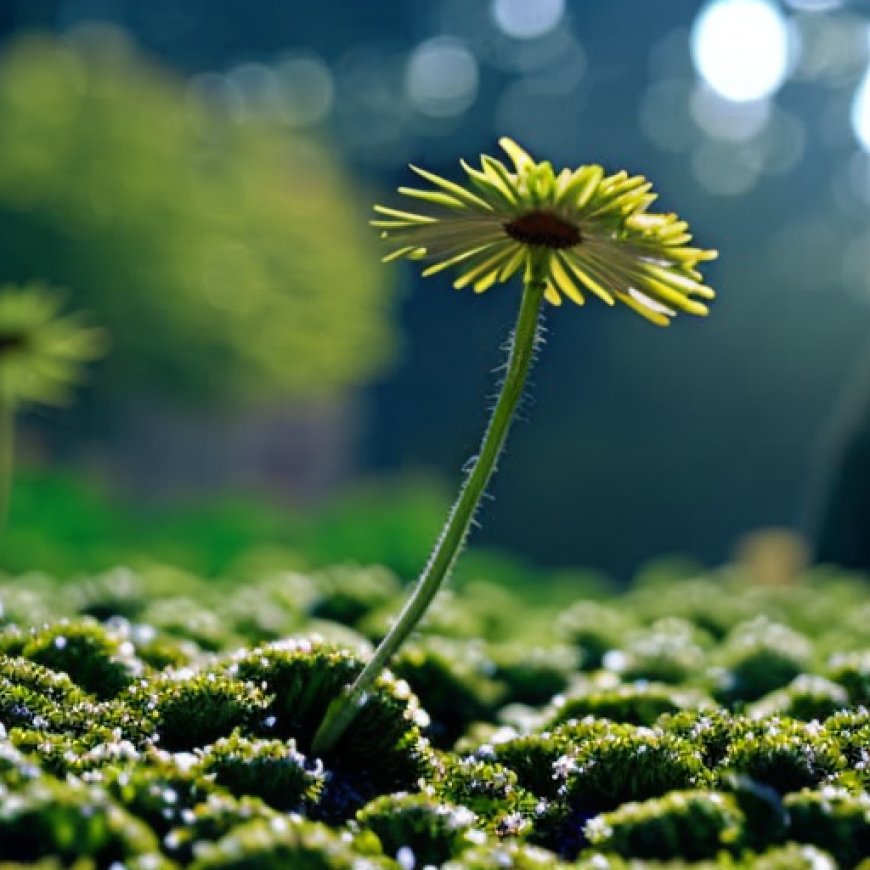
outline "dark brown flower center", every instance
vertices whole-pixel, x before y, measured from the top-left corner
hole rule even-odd
[[[0,357],[10,352],[21,349],[26,343],[26,334],[15,332],[7,332],[9,333],[0,332]]]
[[[559,249],[571,247],[581,242],[581,234],[578,227],[551,212],[543,211],[532,211],[504,224],[504,229],[510,237],[524,244]]]

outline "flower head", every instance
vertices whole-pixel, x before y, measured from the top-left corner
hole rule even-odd
[[[545,299],[558,306],[564,297],[584,305],[586,290],[612,306],[617,299],[657,325],[666,325],[680,311],[702,316],[709,312],[703,301],[714,298],[714,291],[705,285],[697,264],[717,257],[717,252],[690,246],[688,224],[671,213],[659,214],[646,211],[656,198],[647,179],[623,171],[607,176],[598,164],[555,172],[550,162],[536,162],[511,139],[499,140],[513,167],[483,154],[479,170],[462,161],[470,186],[462,186],[415,166],[410,167],[433,186],[429,190],[400,187],[399,192],[424,203],[420,211],[411,212],[375,205],[380,218],[371,222],[393,248],[384,261],[402,258],[427,261],[424,277],[452,267],[459,271],[453,285],[458,289],[469,286],[480,293],[522,271],[527,274],[533,253],[545,256],[547,274]]]
[[[106,340],[102,330],[84,326],[76,316],[61,315],[61,298],[41,286],[7,287],[0,289],[0,401],[17,407],[23,404],[61,404],[68,398],[69,388],[79,380],[81,365],[102,355]]]

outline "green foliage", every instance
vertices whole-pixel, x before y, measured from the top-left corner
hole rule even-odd
[[[687,620],[675,617],[660,618],[646,628],[632,632],[620,646],[621,655],[615,657],[618,664],[617,668],[610,660],[605,660],[605,664],[609,669],[617,671],[624,680],[647,680],[677,684],[697,678],[706,664],[706,648],[712,644],[712,637]]]
[[[317,580],[318,597],[310,604],[309,613],[314,617],[330,620],[354,627],[358,626],[361,620],[386,604],[395,605],[402,588],[394,575],[376,566],[363,570],[345,566],[335,566],[319,573]]]
[[[701,694],[723,674],[745,614],[716,643],[694,600],[697,623],[673,623],[677,649],[689,639],[705,652],[698,671],[679,678],[670,646],[658,642],[666,624],[649,589],[630,591],[606,605],[632,628],[605,652],[606,670],[581,671],[578,646],[546,646],[528,630],[551,611],[520,607],[521,591],[489,597],[485,582],[454,590],[446,608],[409,651],[421,657],[403,674],[423,695],[420,703],[404,679],[385,673],[341,743],[321,759],[311,757],[310,740],[327,706],[360,671],[365,639],[349,626],[310,615],[333,588],[339,593],[335,617],[353,598],[353,576],[361,576],[360,627],[381,612],[365,600],[394,581],[381,569],[285,570],[259,555],[249,561],[241,584],[226,577],[209,580],[177,568],[150,566],[58,582],[42,574],[0,581],[5,616],[0,642],[0,814],[11,808],[9,842],[22,845],[22,830],[50,831],[12,854],[19,865],[104,870],[115,860],[134,870],[204,867],[346,867],[390,870],[436,858],[449,868],[574,867],[578,870],[825,870],[852,867],[867,853],[870,711],[850,701],[864,661],[855,649],[838,658],[825,626],[804,610],[830,610],[811,579],[791,597],[781,589],[747,591],[755,609],[808,643],[802,673],[748,704],[720,688],[718,704]],[[638,638],[663,651],[660,676],[669,671],[674,684],[629,678],[628,663]],[[433,751],[421,734],[427,727],[460,736],[454,747]],[[837,581],[832,594],[852,608],[867,590]],[[735,588],[732,579],[706,602],[711,612],[727,607]],[[340,638],[347,650],[306,635],[315,630]],[[467,600],[470,619],[444,628],[449,614],[461,612]],[[679,596],[658,579],[658,596],[675,602]],[[564,699],[548,702],[555,682],[564,681]],[[511,643],[492,639],[509,633],[511,620],[518,624]],[[484,631],[489,638],[456,637],[465,631]]]
[[[733,715],[722,709],[698,711],[682,711],[673,715],[663,715],[657,724],[665,731],[688,740],[698,749],[705,764],[711,768],[720,765],[734,739],[752,730],[758,725],[747,718]]]
[[[84,690],[104,699],[113,697],[123,690],[141,672],[141,664],[133,655],[132,646],[97,622],[85,619],[75,622],[65,620],[34,632],[20,651],[23,657],[57,671],[64,671]]]
[[[830,678],[837,683],[843,685],[849,693],[849,698],[852,704],[870,706],[870,651],[864,651],[845,654],[839,654],[834,656],[830,664],[829,673]]]
[[[661,796],[670,791],[696,788],[706,783],[708,775],[698,750],[686,740],[654,729],[628,726],[614,726],[604,734],[592,741],[577,744],[573,751],[558,762],[557,770],[564,780],[564,797],[569,806],[595,814],[613,809],[629,801],[640,801]]]
[[[689,690],[681,690],[662,684],[639,682],[608,687],[585,686],[556,702],[554,711],[548,722],[550,727],[575,719],[592,716],[629,724],[651,726],[663,715],[689,709],[701,709],[713,704],[700,693]]]
[[[24,470],[18,476],[14,503],[0,558],[0,568],[12,574],[38,570],[63,578],[114,572],[120,566],[152,572],[155,564],[170,564],[202,576],[231,575],[261,582],[270,574],[350,562],[382,565],[404,579],[413,577],[425,559],[448,502],[435,484],[404,480],[367,485],[321,507],[298,512],[240,493],[158,510],[132,502],[102,485],[65,472]],[[135,583],[116,600],[121,607],[142,607]],[[30,601],[24,612],[32,619],[35,601]],[[139,610],[118,613],[132,618]],[[502,621],[511,624],[510,614],[502,614]],[[185,595],[187,583],[176,591]],[[114,600],[107,589],[107,605]]]
[[[786,687],[771,693],[751,705],[749,709],[750,714],[757,717],[765,717],[781,715],[807,721],[824,719],[849,705],[849,696],[847,690],[841,685],[818,675],[800,674]]]
[[[806,790],[785,796],[784,803],[790,818],[789,835],[794,840],[815,845],[829,852],[845,870],[856,866],[861,859],[870,855],[870,797],[866,794],[856,795],[832,788],[827,788],[819,791]]]
[[[397,794],[382,796],[369,803],[356,814],[356,823],[376,834],[386,855],[397,858],[401,850],[409,850],[415,861],[415,866],[440,865],[451,858],[455,858],[473,842],[474,814],[468,809],[437,800],[425,794]]]
[[[548,798],[555,798],[561,785],[554,765],[570,748],[570,741],[557,731],[553,734],[548,733],[517,736],[481,748],[477,754],[485,760],[494,759],[514,771],[521,786],[539,797]],[[587,736],[592,737],[599,731],[590,729]]]
[[[7,727],[19,726],[44,728],[60,732],[69,730],[82,731],[87,727],[88,717],[87,696],[70,679],[66,673],[54,670],[26,659],[1,655],[0,660],[0,722]]]
[[[530,826],[529,820],[535,809],[537,798],[519,785],[517,774],[512,770],[496,762],[487,761],[472,757],[447,757],[435,783],[435,791],[443,801],[468,808],[480,819],[485,821],[488,829],[498,836],[517,836],[527,832]]]
[[[344,818],[356,811],[363,802],[380,794],[413,788],[429,769],[430,759],[428,746],[419,735],[419,726],[426,721],[416,699],[407,686],[386,673],[379,679],[353,723],[333,750],[325,755],[323,762],[333,774],[326,785],[316,813],[326,818]],[[292,640],[241,652],[227,664],[227,672],[235,678],[264,687],[271,697],[258,732],[264,736],[294,739],[301,750],[308,755],[313,736],[331,702],[362,668],[360,660],[348,652],[306,640]]]
[[[729,670],[730,680],[723,693],[730,699],[751,701],[786,685],[802,673],[808,664],[813,650],[808,639],[787,626],[776,623],[763,616],[736,626],[725,640],[721,655],[722,663]]]
[[[309,764],[304,756],[296,750],[294,741],[254,740],[236,734],[219,740],[202,751],[201,768],[206,775],[213,775],[216,782],[241,798],[247,795],[256,796],[275,809],[285,811],[299,811],[313,806],[317,801],[323,788],[324,776],[322,768]]]
[[[155,854],[158,850],[157,840],[145,824],[131,816],[108,799],[102,790],[79,781],[61,782],[47,776],[29,782],[16,791],[15,799],[0,802],[0,840],[4,859],[28,862],[50,856],[68,862],[80,857],[90,857],[104,867],[137,855]]]
[[[259,799],[247,796],[240,799],[228,794],[212,791],[204,799],[194,803],[193,807],[186,807],[181,818],[174,818],[176,824],[163,838],[166,850],[171,857],[184,866],[192,861],[194,847],[203,842],[212,843],[229,834],[234,828],[256,820],[271,823],[280,815]]]
[[[582,656],[581,666],[586,670],[592,670],[601,667],[604,656],[609,650],[616,649],[620,646],[622,639],[632,626],[631,622],[624,614],[605,604],[589,601],[578,601],[560,615],[556,625],[559,635],[568,642],[577,646]]]
[[[215,843],[199,843],[197,858],[190,864],[191,870],[288,870],[361,870],[366,866],[372,870],[378,866],[374,862],[361,865],[359,857],[344,839],[324,825],[287,817],[280,817],[267,822],[257,820],[237,826]]]
[[[0,227],[0,279],[40,278],[69,288],[72,304],[91,312],[113,337],[112,363],[99,371],[94,388],[121,398],[136,388],[184,397],[261,400],[280,395],[322,395],[367,381],[389,360],[393,342],[386,316],[386,284],[371,248],[374,243],[354,212],[354,191],[325,143],[290,133],[266,117],[246,122],[230,116],[136,54],[118,33],[103,28],[61,43],[32,35],[11,45],[0,60]]]
[[[595,817],[586,825],[586,834],[592,847],[616,853],[628,858],[655,859],[665,860],[679,858],[691,861],[713,858],[722,850],[734,851],[739,848],[744,817],[733,797],[719,792],[699,791],[673,791],[663,797],[639,803],[626,803],[614,811]]]
[[[449,861],[442,865],[442,870],[467,870],[472,867],[476,870],[504,870],[509,867],[513,870],[560,870],[569,866],[557,860],[551,851],[518,842],[507,841],[500,843],[489,842],[478,846],[474,846],[464,851],[458,859]]]
[[[474,721],[489,717],[503,694],[501,687],[485,676],[485,660],[480,646],[472,643],[451,642],[445,639],[432,638],[413,645],[406,645],[397,655],[390,666],[396,675],[406,680],[433,719],[428,732],[436,746],[450,746]]]
[[[491,677],[505,686],[504,703],[517,703],[535,706],[547,703],[558,693],[564,690],[579,664],[579,655],[577,649],[567,646],[533,646],[523,643],[514,642],[489,646],[488,654],[494,666]]]
[[[836,742],[818,726],[790,720],[774,719],[758,721],[756,728],[743,734],[732,741],[722,761],[720,773],[739,773],[766,785],[783,794],[822,783],[846,766],[846,762]]]
[[[225,674],[210,672],[195,673],[183,670],[178,672],[168,671],[150,680],[143,680],[130,687],[121,700],[129,706],[141,712],[143,717],[153,720],[156,737],[161,747],[171,751],[191,750],[230,735],[235,728],[255,730],[267,714],[268,699],[262,690],[252,682],[231,678]]]
[[[214,787],[191,763],[193,759],[149,748],[131,764],[107,763],[103,770],[95,773],[92,778],[100,781],[107,794],[130,813],[143,820],[163,839],[171,830],[184,823],[188,814],[214,792]],[[170,844],[170,851],[176,848]],[[110,756],[106,762],[114,760]]]

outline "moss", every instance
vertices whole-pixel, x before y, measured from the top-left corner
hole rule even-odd
[[[576,603],[560,614],[556,624],[557,635],[577,647],[581,655],[581,667],[585,670],[594,670],[601,667],[604,656],[609,650],[618,649],[622,640],[634,626],[628,618],[615,608],[595,602],[583,601]]]
[[[135,619],[146,607],[149,597],[149,591],[141,575],[125,568],[119,568],[81,579],[67,586],[67,595],[78,613],[103,621],[119,616],[128,619]]]
[[[57,583],[51,578],[42,574],[33,573],[23,575],[0,583],[0,626],[9,626],[14,630],[43,624],[62,615],[73,615],[69,603],[63,595],[58,595]],[[1,642],[0,650],[8,652]]]
[[[74,682],[88,692],[102,699],[114,697],[144,670],[142,663],[134,657],[132,644],[88,617],[74,621],[64,620],[33,632],[21,652],[22,656],[49,668],[67,673]]]
[[[440,865],[459,854],[474,842],[475,815],[468,809],[440,801],[426,794],[397,794],[379,797],[362,808],[356,815],[356,823],[376,834],[386,854],[404,863],[400,853],[407,849],[416,866]]]
[[[357,628],[363,619],[386,605],[393,605],[402,591],[396,575],[379,566],[364,568],[350,566],[335,566],[318,573],[314,578],[319,595],[309,606],[309,614],[314,617],[333,621]]]
[[[557,771],[555,765],[562,758],[587,742],[609,733],[614,724],[604,720],[595,720],[590,717],[578,722],[573,721],[541,734],[519,735],[480,747],[475,756],[485,761],[497,761],[516,772],[520,786],[541,798],[555,798],[563,784],[562,770]]]
[[[45,857],[56,857],[68,863],[79,857],[92,857],[102,867],[138,855],[158,853],[157,840],[145,825],[113,803],[102,789],[73,780],[61,782],[47,775],[27,783],[0,803],[0,841],[4,858],[8,860],[33,861]]]
[[[60,778],[70,774],[79,774],[102,766],[109,761],[124,757],[131,759],[136,757],[135,747],[130,743],[119,738],[117,733],[96,724],[81,737],[68,733],[54,733],[36,729],[14,728],[9,731],[8,740],[18,749],[38,762],[42,770]]]
[[[711,768],[721,764],[732,741],[743,734],[752,730],[756,723],[745,717],[736,716],[723,709],[698,711],[682,711],[673,715],[669,714],[663,715],[656,724],[666,732],[690,741],[700,752],[704,764]]]
[[[700,709],[708,706],[713,707],[712,702],[700,693],[690,690],[682,690],[663,684],[641,682],[600,688],[594,686],[586,687],[555,702],[553,712],[547,722],[549,728],[571,720],[591,716],[628,724],[652,726],[662,715],[689,709]]]
[[[823,719],[848,706],[849,698],[847,690],[841,685],[823,677],[801,673],[788,686],[764,696],[749,707],[748,712],[755,717],[766,717],[780,715],[807,721]]]
[[[790,818],[789,831],[790,838],[799,842],[812,844],[831,853],[844,870],[856,866],[861,859],[870,855],[870,798],[867,794],[855,795],[839,789],[826,788],[819,791],[807,790],[786,796],[784,804]]]
[[[221,672],[168,671],[150,680],[143,680],[130,687],[119,700],[153,721],[155,733],[161,747],[171,751],[192,750],[228,736],[237,728],[254,730],[265,717],[269,700],[263,691],[252,683],[235,679]]]
[[[723,578],[712,576],[698,576],[697,567],[690,575],[674,583],[672,574],[669,578],[661,577],[651,581],[649,575],[638,578],[640,584],[629,592],[624,603],[640,621],[651,623],[662,618],[678,618],[689,622],[718,642],[738,624],[758,613],[760,608],[749,593],[758,587],[735,588]]]
[[[624,681],[649,680],[672,684],[678,684],[695,679],[702,673],[706,660],[706,648],[712,644],[711,637],[686,620],[674,617],[666,617],[658,620],[648,627],[632,632],[620,646],[620,654],[605,657],[603,662],[605,666],[618,672]]]
[[[499,837],[519,836],[527,832],[538,799],[519,785],[517,774],[509,768],[496,762],[489,762],[473,757],[458,758],[448,757],[434,783],[435,793],[443,800],[449,803],[466,807],[485,823],[487,829]]]
[[[419,726],[425,723],[416,699],[406,684],[385,673],[379,679],[353,723],[333,749],[322,759],[331,774],[316,812],[324,818],[337,820],[349,817],[364,803],[375,796],[390,792],[415,789],[419,779],[430,770],[430,750],[420,736]],[[262,726],[254,736],[292,738],[302,753],[310,755],[311,741],[330,703],[361,670],[361,661],[348,652],[332,648],[315,641],[295,640],[260,647],[237,655],[227,665],[227,672],[234,677],[263,686],[271,697]]]
[[[731,795],[744,816],[742,842],[744,847],[752,851],[760,852],[771,846],[785,842],[787,835],[788,815],[783,805],[781,797],[774,789],[741,775],[731,775],[720,778],[719,788]]]
[[[721,662],[728,670],[731,679],[722,693],[723,698],[730,701],[753,701],[774,690],[784,687],[804,671],[812,655],[812,645],[807,638],[785,625],[773,622],[765,617],[759,617],[748,622],[741,623],[735,627],[725,640],[720,657]]]
[[[861,778],[865,789],[870,789],[870,710],[860,707],[852,710],[839,711],[828,718],[823,724],[824,729],[835,741],[846,759],[849,769]]]
[[[429,638],[404,648],[390,665],[396,675],[406,680],[419,698],[431,719],[426,733],[437,746],[449,747],[474,721],[490,717],[504,694],[503,687],[487,678],[483,671],[492,667],[484,657],[479,645],[449,641],[439,638]]]
[[[755,728],[734,740],[730,745],[718,771],[719,777],[733,772],[747,776],[783,794],[820,784],[845,767],[847,762],[833,739],[819,726],[786,719],[773,719],[757,721]]]
[[[569,806],[594,814],[611,810],[628,801],[639,801],[661,796],[672,790],[691,789],[705,784],[709,776],[698,751],[686,740],[654,729],[614,726],[606,733],[581,744],[557,763],[557,770],[564,778],[564,796]]]
[[[566,867],[552,852],[532,845],[516,842],[493,843],[489,842],[467,849],[458,859],[448,861],[442,865],[442,870],[498,870],[558,870]]]
[[[743,823],[743,814],[732,796],[717,792],[695,791],[673,791],[663,797],[639,803],[626,803],[614,811],[597,816],[586,825],[586,835],[592,847],[619,854],[627,858],[656,859],[666,860],[680,858],[690,861],[714,858],[721,850],[737,850],[740,845]]]
[[[215,652],[240,645],[243,639],[234,634],[224,620],[210,607],[190,597],[176,596],[157,599],[151,602],[139,616],[140,621],[152,626],[173,637],[192,641],[205,650]]]
[[[763,853],[756,855],[747,855],[740,865],[740,870],[839,870],[834,860],[828,853],[808,845],[789,843],[782,846],[770,849]]]
[[[116,803],[122,806],[130,813],[146,822],[161,839],[172,829],[182,824],[190,811],[216,790],[213,784],[197,770],[192,756],[176,755],[152,749],[142,754],[137,764],[108,765],[96,778]]]
[[[56,732],[74,731],[82,732],[88,727],[92,713],[87,696],[67,675],[23,658],[0,655],[0,721],[7,727],[21,726],[38,728]]]
[[[275,809],[285,811],[300,811],[315,804],[323,788],[324,774],[321,767],[312,764],[297,750],[293,741],[267,740],[253,740],[235,734],[230,737],[219,740],[202,752],[200,768],[207,775],[213,775],[216,782],[240,798],[246,795],[258,796]]]
[[[549,734],[520,736],[492,746],[484,746],[478,752],[478,756],[484,759],[496,759],[515,773],[521,786],[539,797],[555,797],[558,791],[559,785],[553,766],[566,750],[566,742]]]
[[[366,864],[360,864],[360,857],[344,839],[324,825],[287,817],[281,817],[268,822],[257,820],[236,827],[215,843],[201,843],[194,861],[189,865],[192,870],[296,870],[360,870],[378,867],[376,860]]]
[[[492,679],[504,685],[507,690],[500,702],[534,705],[545,704],[566,687],[572,674],[576,671],[579,663],[579,652],[574,646],[537,646],[515,643],[504,643],[488,647],[488,653],[494,666],[491,673]]]
[[[834,655],[831,660],[826,675],[835,682],[845,687],[848,693],[850,702],[854,705],[870,706],[870,651],[858,652]]]
[[[194,664],[201,652],[197,644],[190,640],[178,638],[147,625],[138,624],[129,626],[129,640],[133,644],[136,654],[146,665],[155,670],[163,670],[169,668],[179,669]]]
[[[451,749],[434,752],[420,734],[428,721],[406,681],[385,673],[341,743],[323,759],[310,758],[310,741],[328,705],[361,670],[360,657],[319,640],[286,640],[228,654],[206,655],[194,636],[216,651],[246,639],[323,626],[356,650],[366,642],[353,627],[304,616],[323,591],[322,578],[273,574],[246,586],[240,599],[230,582],[150,570],[59,584],[37,577],[31,590],[35,613],[83,611],[109,619],[105,626],[83,617],[32,629],[7,623],[0,636],[0,764],[1,810],[40,788],[49,796],[30,802],[32,811],[77,831],[85,812],[96,814],[97,841],[84,831],[72,847],[48,838],[38,854],[9,859],[23,865],[104,870],[115,860],[134,870],[192,865],[393,868],[412,857],[402,832],[436,843],[441,814],[455,809],[472,820],[443,864],[451,869],[574,866],[580,870],[639,870],[643,868],[834,870],[832,851],[844,866],[863,850],[870,771],[870,712],[852,701],[862,697],[865,659],[859,652],[831,657],[831,602],[815,613],[823,588],[799,584],[799,591],[759,589],[728,582],[704,603],[713,616],[706,623],[699,598],[688,608],[705,626],[728,608],[721,625],[737,625],[717,649],[705,632],[682,620],[659,620],[668,606],[680,611],[680,588],[634,591],[605,609],[625,627],[603,653],[608,670],[578,671],[579,646],[537,646],[539,613],[518,625],[518,609],[480,593],[469,619],[447,626],[450,638],[427,634],[410,649],[403,674],[418,688],[444,744],[461,732]],[[777,685],[751,701],[734,678],[742,669]],[[372,827],[351,820],[362,807],[380,806],[387,856]],[[100,667],[129,663],[137,676],[95,686]],[[85,638],[68,665],[52,641],[60,631]],[[497,636],[510,629],[517,633],[509,642],[459,639],[472,626]],[[468,601],[465,590],[454,590],[439,619],[461,614]],[[135,614],[139,597],[145,602],[136,619],[155,612],[168,629],[118,616]],[[718,707],[700,692],[720,675],[733,680],[718,685]],[[692,647],[704,651],[696,669],[682,668],[682,655]],[[379,606],[362,616],[358,627],[371,627],[383,611]],[[768,613],[777,623],[746,622],[746,613]],[[21,656],[27,650],[53,658],[48,666]],[[762,671],[772,654],[784,667],[772,675]],[[189,613],[202,620],[190,630],[182,623]],[[331,823],[331,831],[294,815]],[[738,588],[746,600],[729,605]],[[664,682],[627,679],[655,675]],[[780,682],[798,666],[800,676]]]
[[[258,798],[248,797],[239,798],[223,793],[211,793],[203,800],[184,810],[177,822],[163,837],[164,848],[174,860],[187,867],[196,852],[201,850],[200,843],[213,843],[230,833],[234,828],[253,821],[260,821],[269,824],[280,818],[279,814]]]

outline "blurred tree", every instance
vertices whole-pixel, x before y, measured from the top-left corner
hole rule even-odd
[[[277,119],[220,111],[165,72],[144,61],[115,30],[93,28],[70,42],[31,36],[16,41],[0,59],[0,280],[45,280],[70,288],[70,303],[94,314],[113,336],[113,359],[95,377],[95,393],[102,399],[142,394],[214,404],[263,401],[280,397],[323,397],[369,380],[387,363],[394,345],[388,310],[390,293],[349,182],[324,143],[285,131]]]

